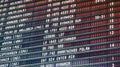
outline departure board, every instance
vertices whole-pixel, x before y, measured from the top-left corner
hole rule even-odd
[[[120,67],[120,0],[0,0],[0,67]]]

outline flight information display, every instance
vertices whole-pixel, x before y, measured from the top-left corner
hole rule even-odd
[[[0,67],[120,67],[120,1],[118,0],[0,0]]]

